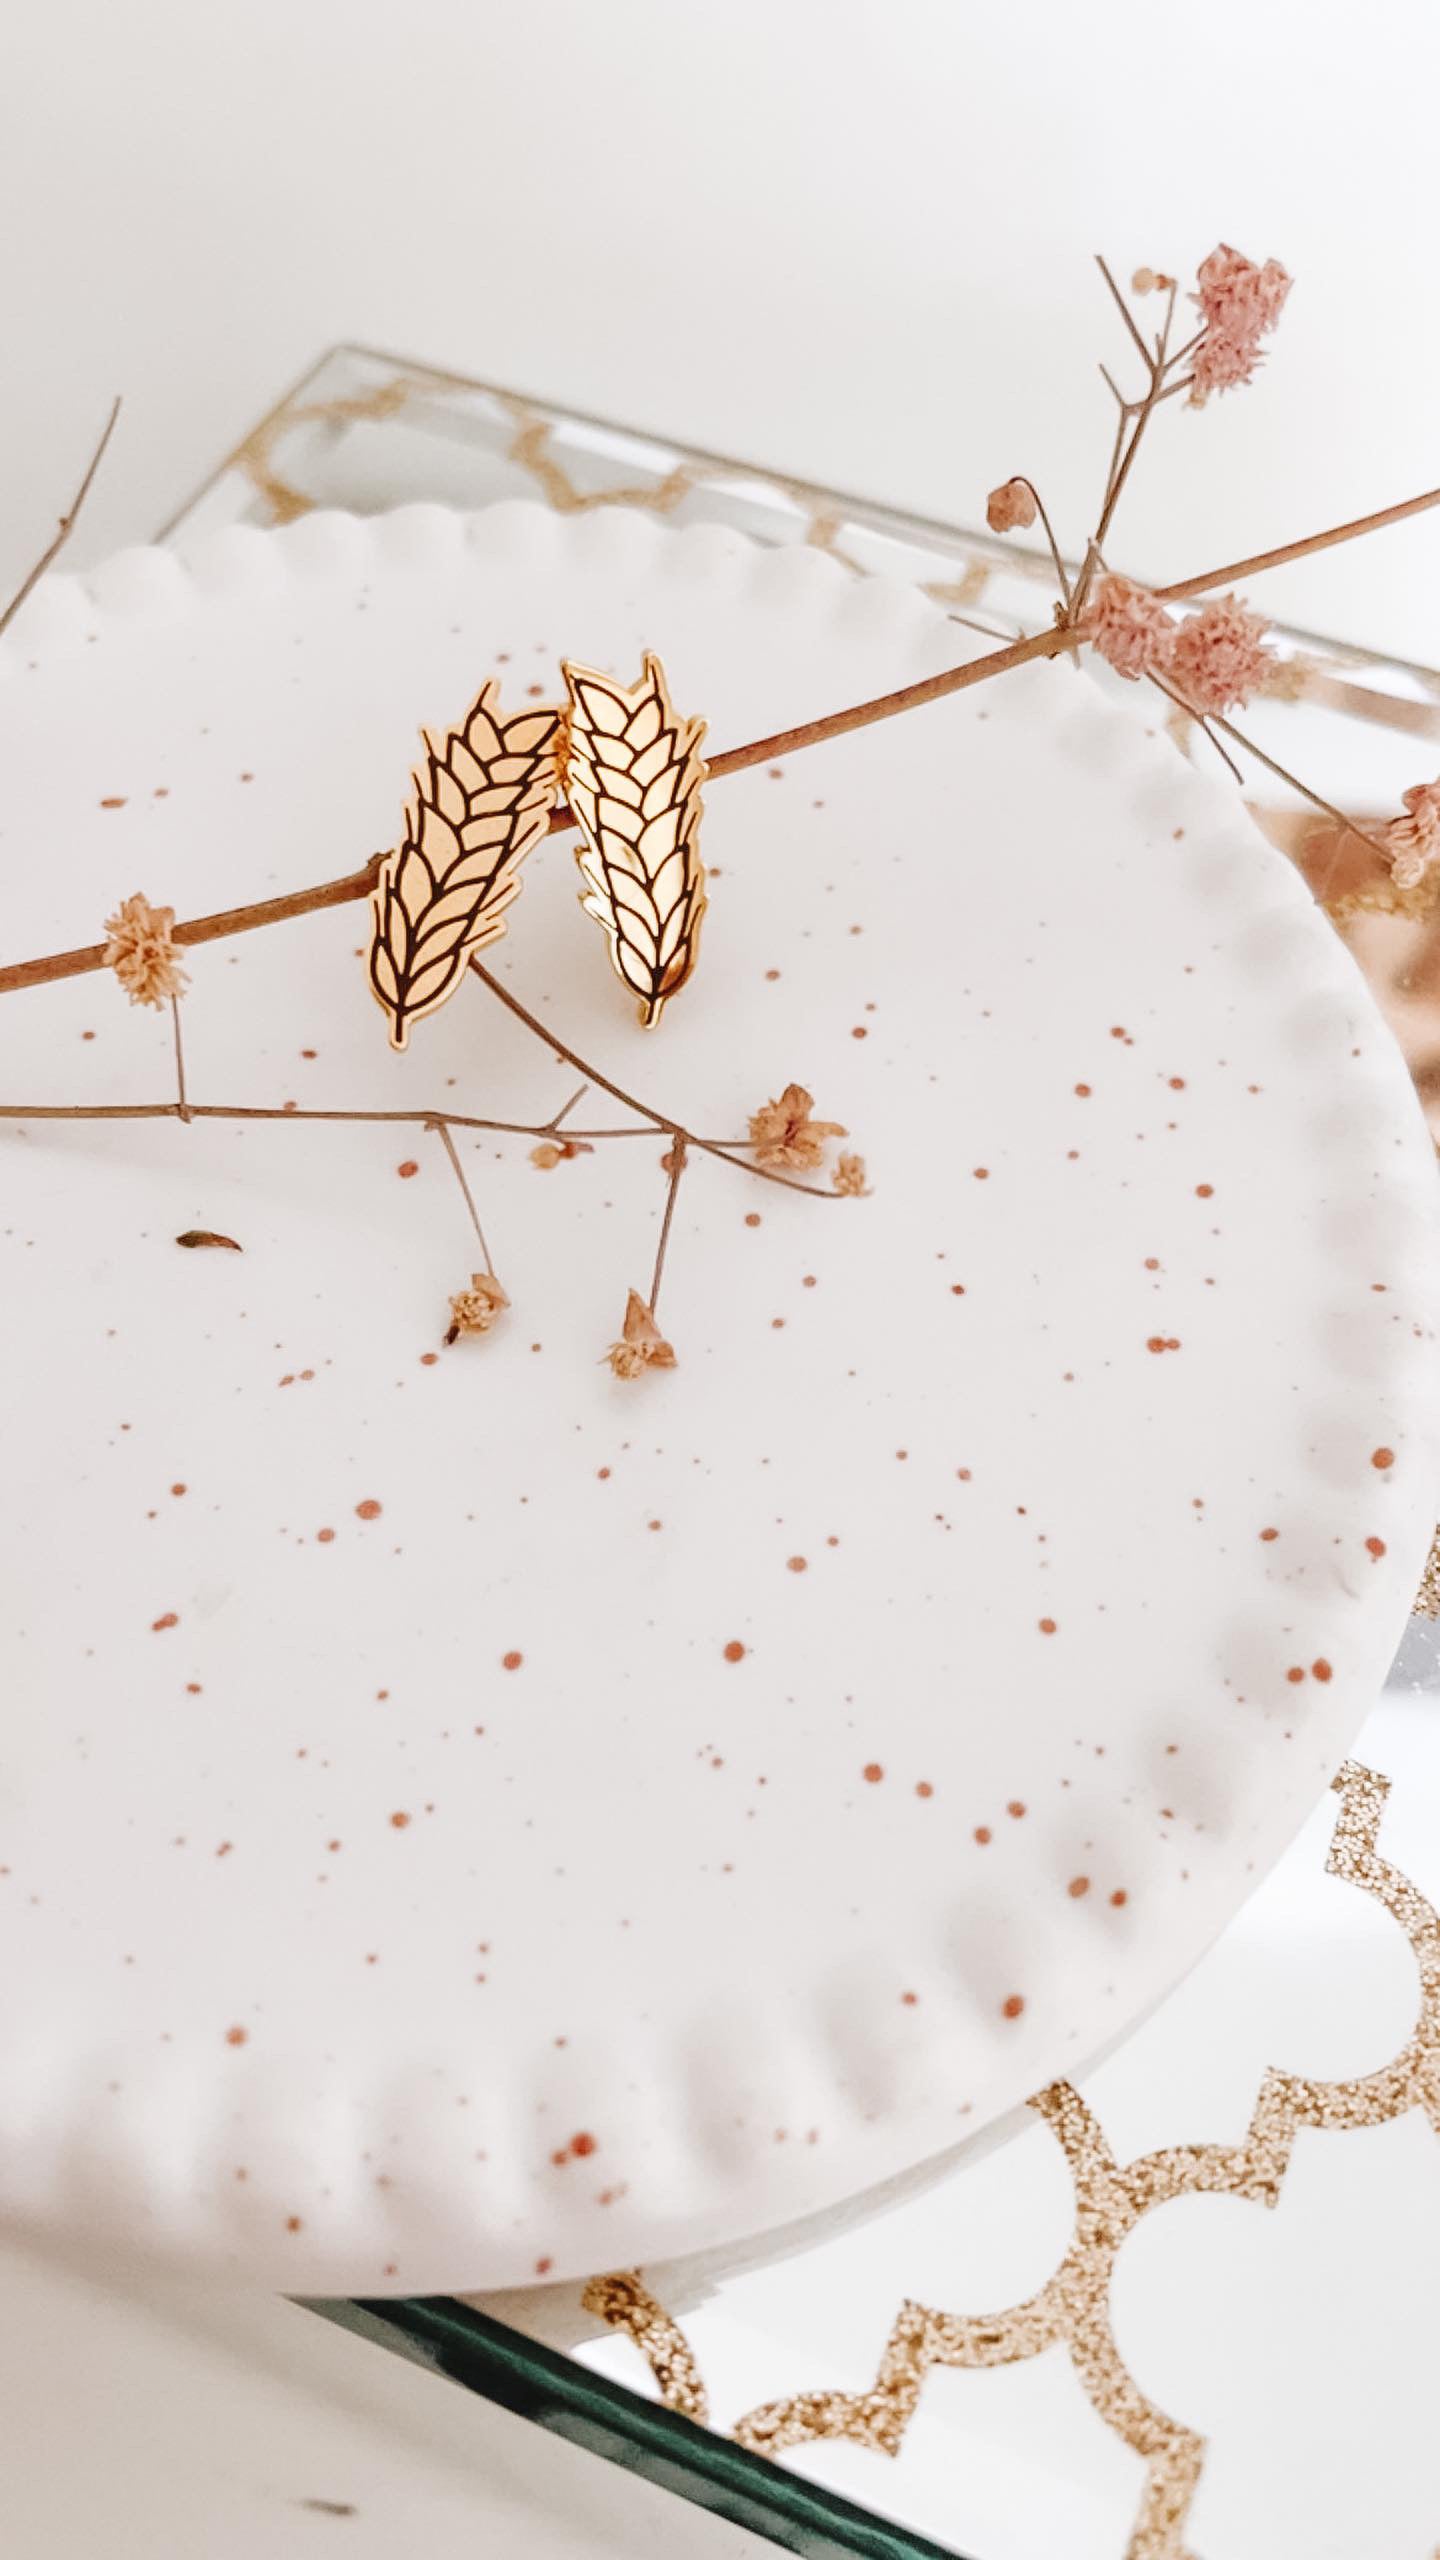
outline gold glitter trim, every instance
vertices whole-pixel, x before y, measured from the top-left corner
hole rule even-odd
[[[1414,1613],[1433,1619],[1440,1619],[1440,1527],[1436,1527],[1414,1604]]]
[[[1045,2285],[1025,2302],[999,2313],[968,2318],[905,2301],[887,2339],[873,2383],[865,2391],[803,2391],[749,2410],[731,2429],[736,2442],[768,2456],[812,2440],[840,2437],[894,2457],[933,2367],[981,2369],[1025,2360],[1062,2345],[1096,2414],[1144,2463],[1146,2476],[1124,2560],[1195,2560],[1184,2533],[1205,2462],[1206,2439],[1147,2399],[1120,2357],[1110,2320],[1109,2293],[1118,2252],[1143,2216],[1184,2195],[1225,2195],[1270,2208],[1276,2205],[1300,2128],[1345,2132],[1386,2123],[1417,2108],[1440,2135],[1440,1916],[1405,1876],[1381,1857],[1378,1842],[1390,1781],[1359,1764],[1347,1761],[1332,1784],[1341,1801],[1325,1871],[1375,1898],[1403,1930],[1416,1959],[1421,1995],[1415,2029],[1389,2064],[1351,2080],[1325,2081],[1267,2071],[1241,2143],[1177,2145],[1119,2166],[1089,2104],[1066,2082],[1055,2083],[1030,2101],[1060,2144],[1075,2188],[1075,2227],[1065,2255]],[[631,2275],[600,2280],[585,2289],[585,2308],[637,2339],[668,2405],[693,2415],[704,2388],[682,2329]]]
[[[593,2316],[628,2334],[644,2357],[657,2384],[664,2405],[704,2426],[709,2423],[708,2395],[691,2347],[678,2323],[648,2291],[637,2272],[630,2271],[591,2280],[582,2294],[582,2307]]]
[[[549,450],[553,430],[551,422],[534,416],[523,403],[509,395],[495,394],[516,428],[505,458],[533,478],[548,504],[560,515],[578,514],[612,506],[629,506],[663,516],[672,512],[697,483],[695,466],[678,464],[660,479],[649,484],[621,485],[590,491],[581,490]]]
[[[230,456],[230,466],[244,472],[269,509],[272,525],[288,524],[313,510],[316,502],[283,478],[271,460],[276,444],[300,426],[383,420],[395,415],[405,406],[418,384],[399,376],[362,394],[303,403],[285,403],[262,419]]]

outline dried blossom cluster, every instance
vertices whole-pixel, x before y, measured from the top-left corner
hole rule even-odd
[[[1440,852],[1440,778],[1433,782],[1412,787],[1402,794],[1402,805],[1407,815],[1390,820],[1383,833],[1390,860],[1391,876],[1398,888],[1409,889],[1419,885]]]
[[[488,1334],[511,1302],[493,1272],[473,1273],[468,1287],[450,1298],[451,1321],[444,1338],[447,1345],[452,1345],[461,1338]]]
[[[652,1368],[671,1369],[677,1366],[676,1355],[670,1343],[663,1337],[648,1303],[632,1287],[628,1296],[621,1337],[610,1346],[605,1358],[615,1377],[628,1382]]]
[[[1260,340],[1276,327],[1293,282],[1285,268],[1272,258],[1260,267],[1227,244],[1221,244],[1203,262],[1197,275],[1198,292],[1192,297],[1202,315],[1203,333],[1192,360],[1191,406],[1202,406],[1211,394],[1249,383],[1262,359]]]
[[[106,919],[105,965],[111,968],[131,1003],[159,1008],[181,996],[189,980],[179,965],[174,948],[175,909],[171,906],[153,907],[143,895],[138,893],[122,901],[116,912]]]
[[[804,1087],[792,1081],[778,1098],[770,1100],[749,1118],[749,1138],[759,1164],[771,1170],[812,1170],[822,1164],[825,1140],[849,1134],[842,1125],[814,1120],[814,1099]]]
[[[1201,716],[1220,716],[1248,701],[1267,679],[1276,662],[1263,642],[1268,625],[1231,594],[1209,602],[1178,625],[1156,595],[1125,577],[1113,574],[1098,580],[1080,627],[1086,639],[1116,672],[1129,680],[1152,674],[1170,685]]]

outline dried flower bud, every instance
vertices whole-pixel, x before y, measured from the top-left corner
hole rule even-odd
[[[1414,786],[1403,793],[1401,802],[1408,815],[1390,820],[1383,833],[1391,864],[1391,875],[1397,887],[1407,889],[1419,886],[1440,851],[1440,779],[1432,783]]]
[[[992,531],[1002,533],[1031,527],[1037,519],[1037,503],[1033,490],[1023,478],[1014,477],[989,492],[986,509],[987,524]]]
[[[1131,279],[1132,291],[1138,295],[1145,295],[1158,288],[1162,280],[1153,269],[1142,265],[1134,273]]]
[[[865,1196],[867,1189],[865,1158],[856,1153],[840,1153],[832,1172],[832,1185],[838,1195],[854,1197]]]
[[[611,1345],[604,1358],[618,1380],[633,1380],[650,1368],[671,1369],[678,1364],[672,1345],[662,1336],[647,1302],[633,1288],[629,1291],[621,1338]]]
[[[1190,406],[1201,406],[1212,393],[1248,383],[1261,361],[1260,339],[1275,328],[1291,287],[1291,278],[1279,262],[1268,259],[1262,268],[1225,243],[1218,246],[1200,266],[1194,300],[1201,313],[1205,332],[1193,358]]]
[[[551,1170],[562,1161],[563,1149],[557,1144],[547,1140],[534,1146],[530,1151],[530,1162],[540,1170]]]
[[[1176,631],[1169,651],[1168,674],[1190,707],[1202,714],[1220,715],[1245,703],[1264,681],[1275,660],[1262,643],[1268,626],[1262,618],[1250,613],[1233,594],[1208,603]]]
[[[1111,574],[1097,581],[1081,626],[1084,636],[1119,675],[1131,680],[1164,665],[1174,638],[1174,626],[1159,599],[1127,578]]]
[[[814,1098],[799,1083],[790,1083],[779,1098],[769,1101],[751,1116],[749,1126],[750,1141],[760,1164],[773,1170],[804,1170],[816,1168],[822,1161],[824,1140],[848,1134],[843,1126],[813,1120]]]
[[[462,1337],[488,1334],[510,1302],[500,1283],[492,1272],[473,1273],[469,1287],[450,1298],[451,1322],[444,1337],[446,1344],[451,1345]]]
[[[173,937],[175,910],[172,906],[152,907],[143,895],[138,893],[124,900],[106,922],[105,964],[112,969],[132,1004],[160,1007],[182,994],[188,981],[175,956]]]

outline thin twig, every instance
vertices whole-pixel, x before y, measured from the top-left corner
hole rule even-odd
[[[684,1135],[675,1135],[669,1154],[669,1182],[649,1294],[648,1304],[652,1317],[656,1314],[660,1289],[679,1187],[688,1161],[688,1142]]]
[[[122,399],[117,395],[99,440],[68,510],[59,520],[57,531],[0,613],[0,636],[4,632],[41,579],[53,564],[69,539],[103,460],[120,413]]]
[[[725,1143],[705,1139],[667,1115],[657,1112],[577,1054],[565,1041],[537,1017],[475,956],[468,963],[475,976],[531,1033],[593,1083],[662,1132],[762,1180],[818,1198],[829,1199],[839,1196],[817,1185],[800,1182],[754,1162]]]
[[[1342,829],[1355,837],[1388,864],[1388,854],[1383,844],[1360,827],[1341,810],[1307,785],[1227,720],[1217,715],[1211,715],[1214,727],[1315,807],[1336,822]]]
[[[1065,607],[1070,610],[1071,592],[1066,569],[1042,495],[1033,482],[1023,475],[1016,475],[1020,484],[1028,491],[1034,502],[1043,526],[1053,566],[1060,586]]]
[[[1126,300],[1106,260],[1097,254],[1095,262],[1114,300],[1121,317],[1147,369],[1152,367],[1154,361]]]
[[[1148,680],[1174,705],[1186,714],[1200,729],[1232,775],[1237,784],[1243,785],[1243,775],[1212,727],[1209,717],[1151,668],[1146,670]]]
[[[444,1119],[434,1119],[428,1125],[440,1138],[463,1196],[480,1249],[486,1273],[492,1278],[496,1276],[493,1262],[472,1192],[463,1168],[449,1127]]]
[[[172,995],[170,999],[172,1016],[177,1084],[177,1115],[182,1122],[188,1123],[191,1117],[187,1102],[182,1030],[178,996]]]

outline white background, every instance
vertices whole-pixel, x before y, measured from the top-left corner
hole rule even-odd
[[[1262,383],[1191,416],[1171,410],[1115,550],[1155,578],[1219,561],[1440,483],[1440,331],[1435,109],[1440,31],[1434,0],[1169,0],[497,0],[246,0],[11,0],[0,33],[0,330],[5,355],[0,570],[19,567],[57,510],[114,389],[126,393],[124,425],[78,557],[148,535],[325,343],[350,336],[953,518],[975,520],[988,485],[1018,467],[1041,478],[1071,540],[1083,532],[1109,427],[1094,360],[1120,350],[1087,253],[1190,272],[1219,236],[1290,266],[1297,285]],[[1440,660],[1440,515],[1271,579],[1265,597],[1295,620]]]

